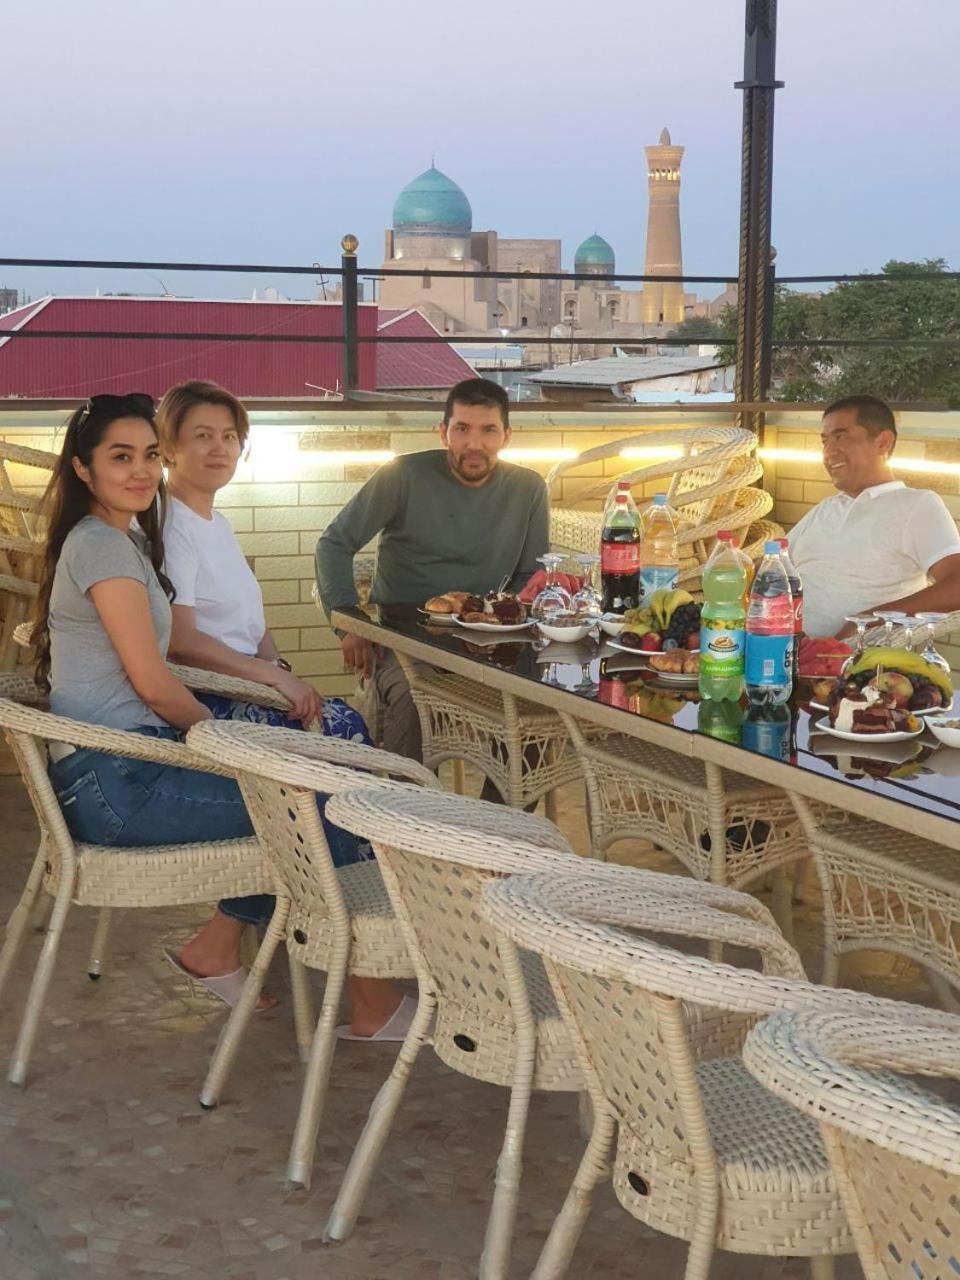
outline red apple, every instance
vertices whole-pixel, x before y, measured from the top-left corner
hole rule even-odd
[[[661,636],[656,632],[652,631],[645,634],[641,639],[640,646],[641,650],[648,651],[660,651],[662,648],[662,641]]]

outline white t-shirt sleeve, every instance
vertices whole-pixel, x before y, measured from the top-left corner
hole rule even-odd
[[[904,545],[924,572],[946,556],[960,553],[960,537],[955,520],[938,494],[931,491],[922,491],[918,496],[904,533]]]
[[[193,540],[176,520],[167,520],[164,531],[164,569],[176,592],[173,603],[180,606],[195,607],[200,566],[198,549]]]

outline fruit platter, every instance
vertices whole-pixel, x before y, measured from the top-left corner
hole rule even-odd
[[[840,678],[818,682],[812,691],[815,705],[829,709],[836,699],[838,692],[861,693],[869,687],[892,699],[892,707],[917,717],[940,714],[950,709],[953,701],[953,688],[949,672],[924,658],[921,654],[905,649],[882,647],[866,648],[847,666]]]
[[[690,593],[680,588],[658,590],[639,608],[625,611],[624,626],[618,638],[617,647],[651,653],[681,649],[697,651],[699,647],[701,605],[694,600]]]

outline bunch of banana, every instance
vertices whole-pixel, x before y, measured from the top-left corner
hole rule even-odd
[[[640,714],[663,723],[672,723],[674,718],[685,705],[685,700],[649,688],[641,681],[629,684],[627,688],[630,708],[635,714]]]
[[[844,673],[844,678],[851,678],[864,672],[891,671],[899,672],[909,677],[913,675],[924,677],[941,690],[947,703],[953,698],[953,686],[948,672],[923,658],[921,654],[906,649],[877,646],[866,648]]]
[[[679,608],[695,602],[689,592],[679,588],[657,590],[645,601],[644,605],[636,609],[627,610],[624,616],[627,630],[642,636],[652,631],[663,632],[668,629],[673,613]]]

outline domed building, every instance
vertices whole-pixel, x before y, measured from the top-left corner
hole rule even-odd
[[[396,199],[393,210],[393,259],[447,258],[458,261],[469,257],[472,226],[472,211],[468,198],[456,182],[432,165],[404,187]]]
[[[574,267],[575,274],[609,274],[615,272],[615,256],[612,247],[602,236],[595,233],[580,244],[575,254]]]

